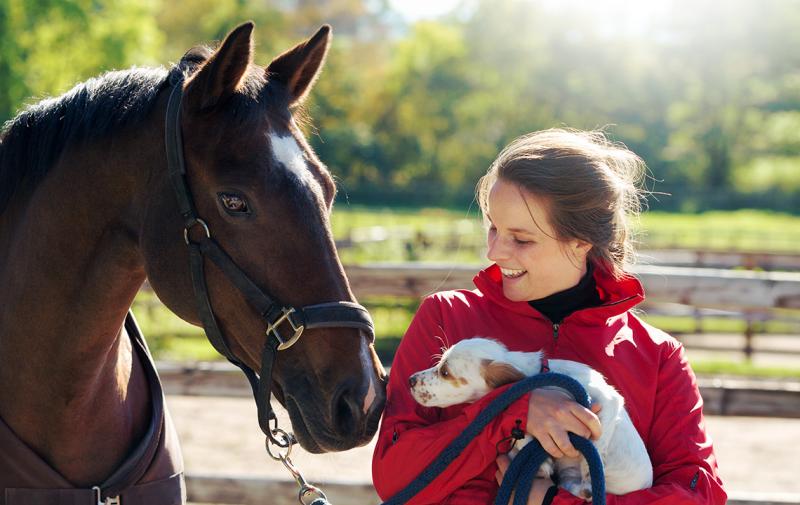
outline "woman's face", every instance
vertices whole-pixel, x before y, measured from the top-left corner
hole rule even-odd
[[[559,242],[550,223],[549,212],[544,200],[525,191],[513,183],[498,179],[491,188],[488,198],[487,214],[490,224],[487,238],[488,244],[487,258],[501,267],[504,296],[513,301],[526,301],[539,299],[575,286],[586,272],[586,257],[591,247],[588,243],[575,239]]]

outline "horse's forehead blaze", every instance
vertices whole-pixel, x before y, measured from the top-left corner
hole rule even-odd
[[[275,133],[270,133],[269,138],[273,155],[276,161],[283,165],[286,169],[292,172],[302,181],[307,184],[311,182],[311,175],[307,169],[306,160],[303,152],[296,140],[290,133],[282,136]]]
[[[310,188],[319,185],[323,195],[329,206],[335,194],[335,187],[332,180],[325,170],[318,165],[312,154],[310,158],[305,152],[303,147],[291,133],[280,134],[272,131],[268,136],[273,156],[275,160],[291,172],[306,186]]]

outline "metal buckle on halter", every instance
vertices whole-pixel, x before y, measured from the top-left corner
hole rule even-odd
[[[276,350],[281,351],[290,348],[300,337],[304,330],[304,325],[300,324],[296,324],[291,316],[296,310],[292,307],[283,307],[281,310],[282,314],[272,323],[268,323],[266,332],[268,338],[271,332],[280,343]],[[277,327],[285,321],[288,321],[294,333],[287,341],[280,334]]]
[[[121,505],[121,501],[119,496],[113,497],[108,497],[103,501],[101,495],[101,490],[99,486],[93,486],[91,491],[94,491],[95,498],[97,502],[97,505]]]

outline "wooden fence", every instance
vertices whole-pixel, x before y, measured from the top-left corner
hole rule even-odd
[[[632,270],[643,283],[647,298],[648,314],[655,315],[666,313],[665,304],[678,305],[691,312],[699,330],[701,317],[708,316],[741,319],[744,323],[743,341],[738,347],[728,346],[709,348],[718,351],[741,351],[749,360],[755,352],[754,340],[758,326],[768,321],[783,321],[800,328],[800,272],[773,272],[654,266],[639,265]],[[435,291],[473,287],[472,279],[477,271],[475,266],[402,263],[397,264],[353,265],[345,268],[353,291],[360,298],[372,296],[401,296],[420,297]],[[784,348],[766,349],[766,352],[800,355],[800,339],[798,345]]]
[[[786,272],[764,272],[716,269],[651,266],[637,266],[632,270],[642,282],[649,300],[677,303],[699,307],[717,308],[737,311],[783,309],[800,309],[800,273]],[[441,290],[465,288],[473,288],[472,280],[478,269],[476,266],[404,263],[396,264],[351,265],[345,267],[352,289],[358,297],[379,296],[404,296],[419,297]]]
[[[648,300],[661,303],[676,303],[698,307],[724,309],[734,311],[763,311],[775,309],[787,309],[800,310],[800,273],[755,271],[638,265],[631,270],[643,284]],[[473,278],[481,267],[473,265],[446,265],[426,263],[377,263],[362,265],[346,265],[345,270],[354,293],[359,298],[374,296],[401,296],[418,298],[441,290],[462,289],[474,289]],[[152,290],[146,282],[142,290]]]
[[[644,286],[647,297],[644,307],[648,315],[680,315],[693,317],[695,321],[694,333],[702,333],[702,319],[706,317],[734,319],[744,321],[743,340],[735,345],[724,344],[710,347],[706,350],[742,352],[748,359],[756,352],[800,355],[800,336],[797,346],[763,346],[756,348],[754,344],[759,327],[769,321],[787,322],[790,335],[800,334],[796,328],[800,328],[800,273],[654,266],[641,265],[632,269]],[[392,264],[350,265],[345,267],[352,289],[359,299],[380,296],[390,296],[419,298],[437,291],[473,287],[472,280],[480,266],[440,265],[425,263],[401,263]],[[700,349],[704,345],[694,340],[687,340],[686,345]]]

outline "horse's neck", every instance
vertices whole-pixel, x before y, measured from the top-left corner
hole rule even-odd
[[[148,416],[146,381],[123,327],[125,314],[146,275],[136,247],[136,214],[131,209],[137,177],[126,167],[108,167],[108,150],[87,150],[65,154],[20,209],[8,211],[18,219],[13,229],[7,222],[0,230],[1,257],[6,259],[0,266],[0,384],[0,415],[23,440],[75,484],[98,483],[110,473],[145,430]]]

